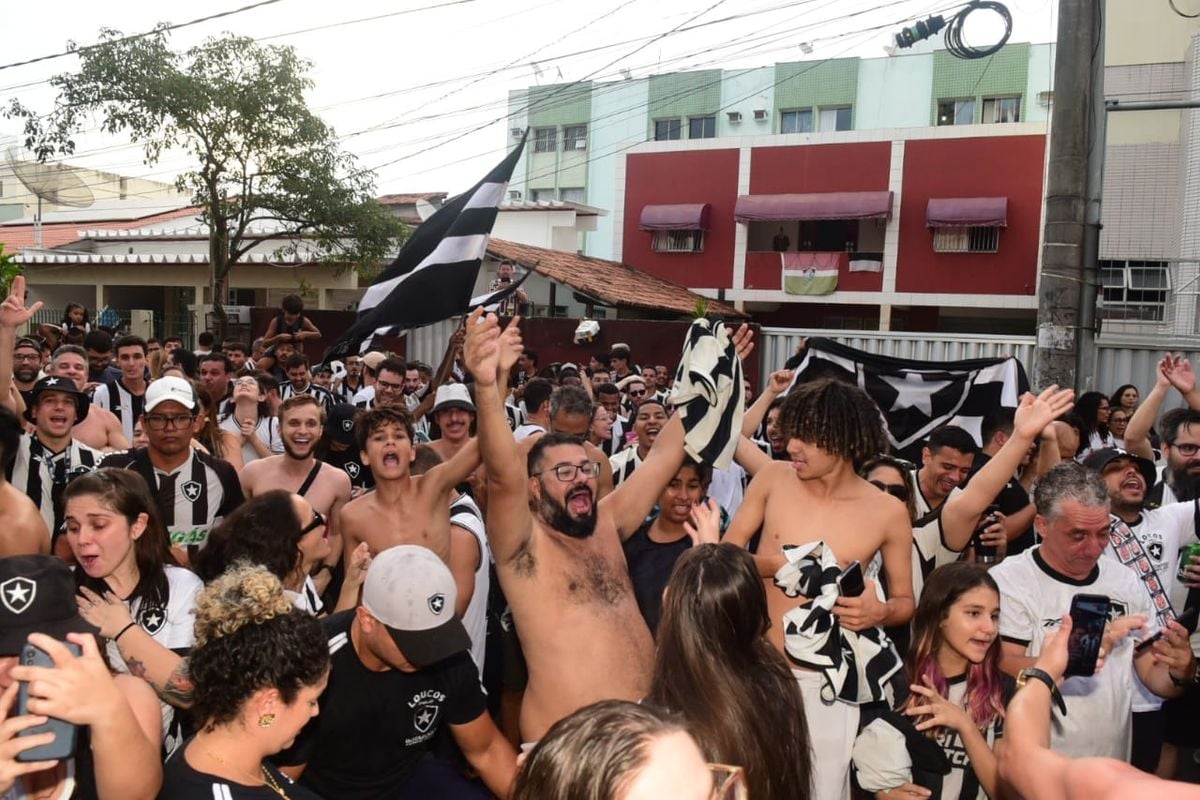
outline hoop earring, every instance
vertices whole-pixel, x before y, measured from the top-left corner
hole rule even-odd
[[[258,721],[258,726],[262,728],[266,728],[271,726],[275,720],[275,715],[270,713],[261,715]]]

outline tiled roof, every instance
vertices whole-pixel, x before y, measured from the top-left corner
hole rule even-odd
[[[42,248],[47,249],[56,248],[82,239],[82,222],[70,222],[68,223],[46,223],[42,225]],[[0,243],[9,254],[35,246],[34,225],[29,224],[19,225],[0,225]],[[106,230],[131,229],[197,214],[200,209],[196,207],[187,207],[126,221],[104,220],[103,225]]]
[[[389,194],[378,197],[376,201],[382,205],[414,205],[419,199],[433,203],[439,203],[445,200],[448,195],[446,192],[425,192],[421,193],[397,194]]]
[[[627,264],[491,238],[487,248],[490,255],[499,259],[508,259],[523,267],[571,287],[606,304],[672,312],[682,315],[694,315],[697,300],[704,299],[710,313],[728,317],[748,317],[728,304],[693,293],[683,286],[639,270]]]

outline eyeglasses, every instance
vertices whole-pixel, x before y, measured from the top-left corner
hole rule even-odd
[[[319,512],[314,509],[312,519],[306,526],[301,529],[301,535],[304,535],[316,529],[326,525],[326,520]]]
[[[163,430],[169,427],[177,429],[190,426],[195,420],[195,415],[180,415],[170,416],[151,414],[145,416],[144,420],[148,428],[152,430],[159,431]]]
[[[532,474],[538,476],[552,471],[558,480],[565,483],[573,481],[578,473],[586,478],[596,478],[600,472],[600,464],[595,461],[589,461],[582,465],[572,464],[559,464],[547,469]]]
[[[878,480],[870,480],[869,483],[879,489],[902,501],[907,502],[909,494],[908,487],[902,484],[886,484]]]
[[[1200,450],[1200,444],[1182,443],[1184,444],[1170,444],[1171,447],[1179,452],[1184,457],[1189,458],[1195,456]]]
[[[738,766],[710,763],[707,766],[712,777],[713,787],[710,800],[748,800],[749,795],[745,775],[744,768]]]
[[[389,382],[377,379],[376,383],[378,391],[384,391],[399,392],[403,390],[403,384]]]
[[[15,353],[13,357],[14,361],[21,362],[25,361],[38,362],[42,359],[39,353]]]
[[[639,391],[635,390],[629,390],[628,394],[632,397],[638,397],[647,395],[647,390],[644,389]]]

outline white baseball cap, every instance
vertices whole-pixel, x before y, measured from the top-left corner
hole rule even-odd
[[[430,413],[435,414],[443,409],[459,408],[474,412],[476,407],[471,399],[469,391],[466,385],[461,383],[450,383],[438,387],[435,397],[435,403]]]
[[[146,390],[144,412],[148,413],[163,402],[170,401],[176,402],[190,410],[196,410],[196,399],[192,385],[185,379],[173,376],[166,376],[153,381]]]
[[[407,660],[418,667],[430,665],[470,648],[471,642],[463,624],[455,614],[457,591],[453,575],[440,558],[427,548],[411,545],[399,545],[381,551],[371,562],[362,590],[362,606],[384,625]]]

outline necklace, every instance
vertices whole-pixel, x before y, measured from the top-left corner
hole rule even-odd
[[[289,800],[288,796],[271,775],[266,766],[260,763],[258,780],[260,781],[260,785],[264,785],[273,791],[281,798],[285,800]],[[233,768],[222,758],[207,747],[202,746],[205,753],[220,764],[228,769],[233,770]]]

